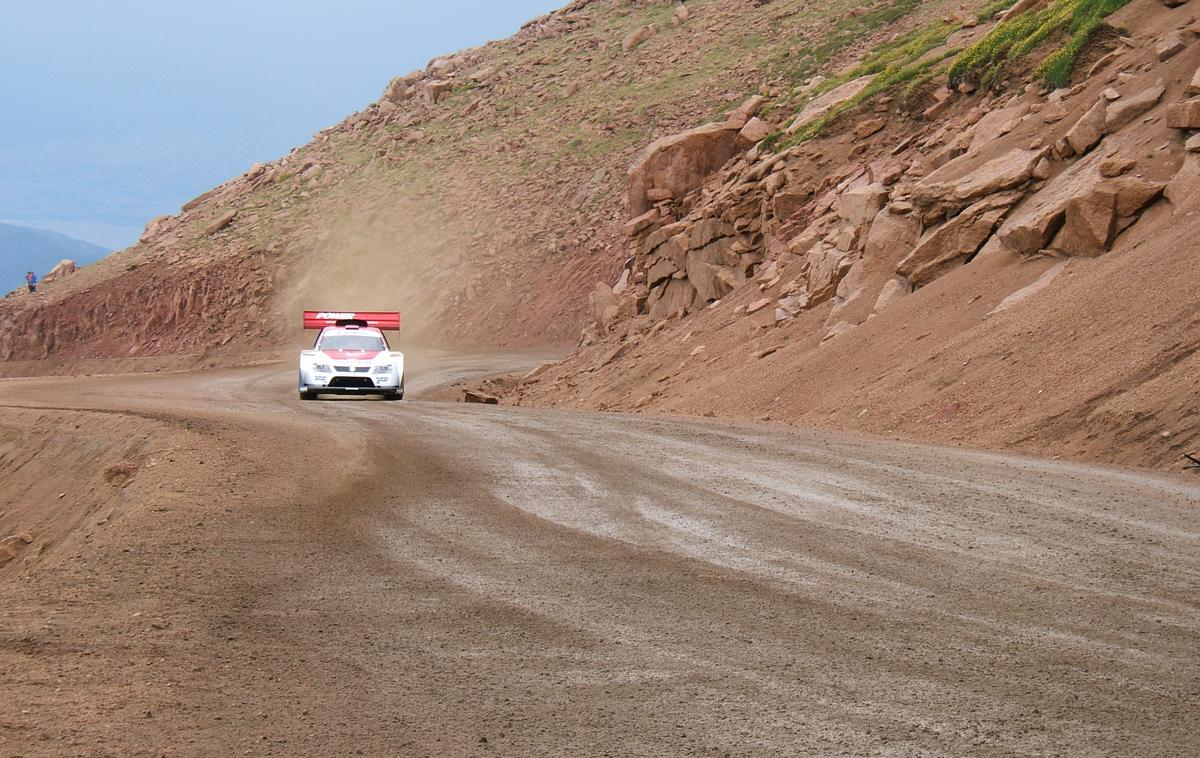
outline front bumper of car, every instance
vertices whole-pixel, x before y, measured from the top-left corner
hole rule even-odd
[[[386,371],[376,371],[377,367],[355,367],[348,371],[337,370],[325,371],[315,367],[301,368],[299,391],[304,392],[326,394],[395,394],[403,391],[403,374],[394,366],[388,366]]]

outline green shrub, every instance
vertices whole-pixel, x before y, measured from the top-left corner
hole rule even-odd
[[[1008,65],[1020,60],[1053,36],[1065,33],[1067,38],[1063,45],[1040,63],[1038,73],[1052,86],[1061,86],[1066,83],[1079,54],[1095,32],[1104,25],[1104,20],[1130,0],[1054,0],[1043,7],[1031,9],[1011,18],[1004,19],[982,39],[958,53],[948,69],[951,84],[973,80],[986,87],[994,85]]]

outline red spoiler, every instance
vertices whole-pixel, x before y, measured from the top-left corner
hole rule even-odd
[[[361,312],[339,311],[304,311],[303,319],[304,329],[308,330],[339,326],[355,326],[372,327],[384,330],[399,330],[401,323],[401,314],[397,312]]]

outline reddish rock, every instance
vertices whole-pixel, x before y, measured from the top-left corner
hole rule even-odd
[[[726,124],[711,124],[659,139],[648,146],[629,174],[628,198],[631,212],[639,215],[646,212],[653,204],[646,193],[651,189],[656,188],[671,192],[673,197],[682,197],[699,186],[739,151],[737,139],[740,128],[733,128]]]
[[[883,129],[886,124],[886,119],[882,118],[873,118],[861,122],[855,127],[854,134],[854,138],[860,140],[873,135]]]
[[[987,198],[974,204],[940,226],[924,235],[910,254],[897,265],[896,272],[914,287],[924,286],[958,266],[975,254],[992,233],[1011,205],[1021,197],[1016,192]]]
[[[235,209],[226,212],[220,216],[205,228],[205,234],[210,236],[223,230],[229,226],[237,217],[238,211]]]
[[[752,117],[747,121],[738,134],[737,140],[739,145],[744,148],[748,148],[756,144],[767,136],[771,131],[770,127],[767,123],[756,117]]]
[[[1108,178],[1112,178],[1120,176],[1126,173],[1136,165],[1136,160],[1127,158],[1116,157],[1104,160],[1099,165],[1099,172],[1102,177]]]
[[[146,224],[138,242],[147,243],[162,233],[174,222],[174,217],[169,215],[164,215],[153,218]]]
[[[1179,129],[1200,129],[1200,97],[1170,105],[1167,110],[1166,122],[1168,127]]]
[[[1083,155],[1099,142],[1104,133],[1106,112],[1109,105],[1101,99],[1079,119],[1068,131],[1065,137],[1076,155]]]
[[[671,278],[666,284],[655,289],[647,303],[649,316],[653,321],[658,321],[688,312],[695,307],[697,299],[697,290],[688,279],[679,279]]]
[[[660,220],[660,214],[657,208],[651,208],[651,209],[635,217],[622,226],[622,230],[625,235],[629,237],[633,237],[644,231]]]
[[[42,282],[49,283],[59,280],[76,272],[77,268],[74,260],[66,259],[60,261],[47,273],[42,278]]]
[[[752,314],[770,305],[772,301],[768,298],[762,298],[757,300],[756,300],[747,305],[746,310],[746,314]]]
[[[1036,166],[1049,152],[1049,148],[1033,149],[1023,149],[1017,148],[978,167],[958,179],[944,180],[940,179],[943,169],[931,174],[913,188],[912,199],[918,206],[944,208],[951,211],[961,208],[980,198],[1022,185],[1030,179]],[[948,164],[943,170],[958,169],[954,164]]]
[[[463,389],[463,403],[469,403],[499,405],[499,400],[494,396],[475,390]]]
[[[1104,132],[1108,134],[1116,131],[1155,106],[1165,92],[1165,87],[1159,83],[1108,105],[1106,111]]]
[[[1066,207],[1064,224],[1052,242],[1051,247],[1068,255],[1090,257],[1101,255],[1109,249],[1117,233],[1117,198],[1115,193],[1098,190],[1070,200]]]
[[[808,124],[822,117],[835,108],[849,101],[863,91],[873,81],[874,76],[865,76],[850,81],[824,94],[807,104],[788,127],[787,132],[794,133]]]
[[[1187,46],[1180,33],[1176,31],[1166,33],[1156,46],[1156,54],[1159,61],[1165,61],[1183,51]]]
[[[657,27],[652,24],[639,28],[629,33],[622,41],[621,47],[623,52],[628,53],[653,36],[657,33]]]
[[[424,83],[422,86],[422,93],[426,101],[430,105],[436,105],[451,94],[453,87],[453,81],[433,80]]]
[[[928,121],[934,121],[942,117],[949,108],[952,103],[954,92],[946,87],[940,87],[934,94],[934,103],[923,112],[923,118]]]

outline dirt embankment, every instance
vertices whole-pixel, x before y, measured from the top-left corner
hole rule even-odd
[[[24,571],[56,570],[59,551],[75,552],[134,511],[148,507],[146,500],[154,491],[159,466],[183,469],[196,452],[174,430],[167,436],[165,424],[130,413],[97,411],[85,413],[52,407],[27,409],[7,407],[0,409],[0,474],[5,484],[0,496],[0,539],[6,539],[9,548],[0,550],[0,575]],[[11,535],[23,537],[18,542],[7,540]]]

